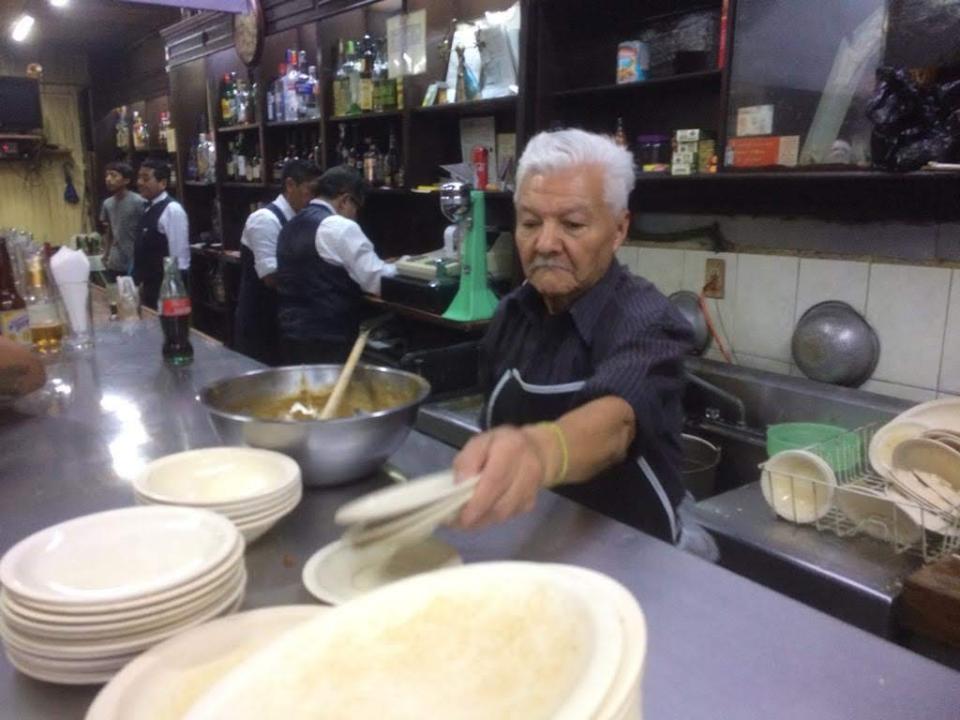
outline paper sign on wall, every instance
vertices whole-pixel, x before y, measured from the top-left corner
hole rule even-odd
[[[390,78],[398,78],[408,75],[414,75],[426,72],[427,67],[426,50],[426,10],[419,10],[412,13],[396,15],[388,19],[386,24],[387,32],[388,73]]]

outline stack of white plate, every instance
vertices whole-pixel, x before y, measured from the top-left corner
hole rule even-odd
[[[35,533],[12,547],[0,561],[0,631],[10,663],[28,675],[50,682],[80,684],[104,682],[138,653],[186,628],[235,611],[243,599],[247,576],[243,562],[244,540],[233,524],[217,514],[189,508],[144,507],[121,509],[80,517]]]
[[[373,492],[346,504],[337,510],[335,517],[336,524],[349,526],[342,538],[357,548],[379,543],[396,547],[417,542],[431,535],[438,526],[453,519],[469,500],[477,483],[476,477],[457,484],[452,471],[448,470]]]
[[[286,455],[268,450],[236,447],[215,447],[182,452],[164,457],[149,464],[133,482],[137,502],[143,504],[172,505],[207,509],[229,518],[239,529],[248,544],[260,537],[297,506],[302,496],[301,472],[297,463]]]
[[[458,720],[521,718],[525,720],[616,720],[641,717],[641,683],[647,644],[644,616],[631,594],[617,582],[592,571],[568,566],[509,562],[470,565],[424,574],[388,586],[330,610],[283,635],[229,671],[206,691],[184,716],[188,720],[306,717],[348,718],[352,720],[394,720],[431,717]]]

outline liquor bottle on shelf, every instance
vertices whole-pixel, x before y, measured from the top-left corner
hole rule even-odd
[[[346,67],[347,60],[346,51],[346,41],[341,38],[338,42],[338,58],[333,83],[333,114],[336,116],[346,115],[349,110],[349,80]]]
[[[8,339],[28,347],[32,345],[32,339],[30,333],[30,322],[25,302],[18,292],[14,280],[13,269],[6,239],[0,236],[0,335]]]
[[[285,120],[285,99],[283,82],[287,72],[285,63],[280,63],[278,67],[278,76],[274,80],[272,84],[273,89],[274,111],[274,121],[281,122]]]
[[[227,154],[225,160],[225,173],[227,181],[231,181],[235,179],[237,174],[237,168],[236,145],[234,141],[229,141],[227,149]]]
[[[237,124],[235,98],[236,89],[232,83],[230,73],[225,73],[221,85],[220,104],[221,120],[222,126],[229,126]]]
[[[272,165],[272,180],[278,183],[281,181],[286,160],[285,156],[280,152]]]
[[[627,136],[624,127],[623,118],[618,116],[616,128],[614,135],[614,141],[619,147],[628,148],[628,143]]]
[[[133,115],[132,129],[133,135],[133,144],[135,149],[139,150],[144,148],[142,127],[143,122],[138,111],[134,110]]]
[[[393,127],[389,131],[388,150],[384,157],[384,176],[385,184],[389,187],[400,187],[398,180],[398,173],[400,169],[400,162],[399,153],[396,144],[396,137]]]
[[[308,75],[310,87],[310,94],[307,99],[308,115],[309,119],[319,119],[321,116],[320,93],[320,86],[317,74],[317,67],[312,65],[308,69]]]
[[[193,349],[189,339],[191,308],[191,301],[178,267],[176,258],[168,256],[164,258],[164,274],[159,297],[159,313],[164,336],[162,355],[165,362],[170,365],[179,366],[190,364],[193,360]]]
[[[377,41],[373,68],[374,84],[374,112],[394,111],[397,107],[396,94],[396,81],[389,78],[389,68],[386,58],[383,39]]]
[[[160,113],[160,119],[158,133],[158,142],[161,148],[166,149],[168,144],[168,133],[170,126],[170,119],[169,112],[164,111]]]
[[[62,338],[64,333],[64,325],[56,304],[56,299],[48,281],[43,255],[37,254],[30,257],[27,264],[28,276],[27,292],[24,300],[26,304],[29,321],[31,338],[34,350],[42,354],[54,354],[60,351]]]
[[[127,120],[127,107],[123,105],[120,109],[115,127],[116,141],[117,148],[125,151],[130,149],[130,135],[129,126]]]
[[[339,135],[335,150],[335,159],[337,164],[345,165],[349,163],[349,150],[346,138],[346,123],[339,123],[338,130]]]
[[[289,122],[296,121],[299,115],[299,105],[296,87],[298,76],[296,51],[292,50],[287,50],[287,72],[283,79],[284,95],[284,120]]]
[[[347,40],[347,61],[346,68],[348,95],[348,110],[346,114],[350,115],[361,114],[360,103],[361,74],[360,61],[358,57],[356,43],[352,40]]]
[[[362,55],[360,77],[360,112],[369,112],[373,111],[373,66],[374,62],[373,41],[369,35],[365,34],[362,41]]]
[[[239,181],[246,181],[246,167],[247,157],[244,139],[245,133],[240,133],[237,140],[236,147],[236,179]]]
[[[366,149],[363,155],[363,174],[364,178],[370,185],[375,186],[379,184],[379,172],[378,151],[372,139],[368,137],[365,141]]]
[[[247,124],[252,122],[249,115],[249,93],[245,80],[237,80],[234,101],[237,124]]]
[[[272,81],[268,86],[266,97],[267,122],[274,122],[276,119],[276,102],[273,89],[275,84]]]

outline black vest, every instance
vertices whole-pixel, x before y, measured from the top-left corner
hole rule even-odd
[[[345,269],[331,264],[321,259],[316,249],[316,233],[321,222],[333,214],[327,206],[311,203],[285,225],[278,236],[277,251],[277,287],[279,299],[278,319],[282,336],[297,341],[326,341],[351,344],[358,334],[363,294],[358,284],[352,280]]]
[[[235,319],[234,342],[236,350],[262,362],[273,365],[278,364],[280,358],[277,325],[277,293],[260,279],[256,271],[254,253],[244,244],[241,248],[241,278],[239,296]],[[282,229],[288,221],[282,211],[272,202],[264,207],[275,215]]]
[[[163,276],[163,260],[169,253],[169,246],[167,236],[160,232],[158,225],[159,219],[166,208],[173,200],[169,196],[163,200],[150,205],[141,217],[139,230],[134,247],[133,277],[136,284],[159,285]]]

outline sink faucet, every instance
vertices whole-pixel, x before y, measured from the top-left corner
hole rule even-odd
[[[735,395],[714,385],[695,374],[688,372],[686,375],[689,381],[705,390],[709,393],[733,406],[736,410],[736,425],[739,427],[746,427],[746,410],[745,405],[741,399]],[[705,411],[705,415],[708,420],[717,421],[721,419],[720,413],[718,409],[714,407],[707,407]]]

